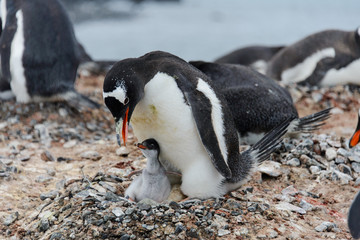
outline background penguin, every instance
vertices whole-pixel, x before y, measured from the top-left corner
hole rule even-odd
[[[360,108],[358,111],[358,121],[356,129],[354,133],[350,139],[349,144],[349,148],[355,147],[359,142],[360,140]]]
[[[255,143],[267,132],[283,121],[290,118],[295,118],[292,127],[288,132],[310,132],[315,130],[324,123],[320,123],[330,116],[330,109],[325,110],[299,119],[297,111],[293,103],[290,93],[270,78],[257,72],[250,68],[245,66],[230,64],[213,63],[198,61],[189,62],[206,74],[225,97],[227,101],[242,143],[251,144]]]
[[[273,57],[269,63],[267,71],[268,76],[277,80],[280,80],[286,84],[293,83],[298,83],[311,85],[328,86],[346,84],[360,84],[360,27],[355,31],[350,32],[337,30],[329,30],[313,34],[281,50]]]
[[[261,141],[248,150],[240,154],[238,137],[230,111],[223,96],[216,89],[205,74],[183,60],[171,54],[157,51],[149,53],[141,57],[127,59],[117,62],[105,77],[103,91],[104,100],[115,119],[117,133],[122,132],[122,137],[125,144],[130,120],[136,137],[141,141],[150,138],[156,139],[161,149],[159,159],[167,170],[180,172],[182,176],[181,191],[190,198],[201,198],[218,197],[241,186],[251,175],[258,162],[265,160],[274,149],[281,137],[285,134],[292,118],[286,121],[266,135]]]
[[[350,208],[348,216],[348,226],[350,230],[350,232],[353,238],[358,239],[360,238],[360,195],[358,192]]]
[[[141,201],[143,199],[148,198],[158,202],[161,202],[167,199],[170,193],[171,189],[170,182],[166,174],[165,168],[162,166],[158,158],[160,153],[160,149],[158,143],[153,139],[148,139],[137,145],[141,150],[144,155],[147,159],[147,164],[145,169],[143,169],[141,175],[134,179],[130,185],[125,192],[125,196],[131,200],[137,201]]]
[[[241,48],[223,56],[213,61],[217,63],[222,63],[239,64],[251,67],[257,71],[264,74],[266,73],[267,65],[268,61],[279,51],[285,47],[283,46],[270,47],[262,46],[251,46],[247,47]]]
[[[75,107],[81,106],[90,107],[99,107],[99,105],[74,90],[74,82],[81,55],[81,50],[75,37],[72,25],[61,3],[57,0],[34,0],[30,1],[20,0],[1,0],[1,6],[3,29],[0,40],[1,69],[2,76],[0,80],[0,92],[11,91],[19,102],[64,100]]]

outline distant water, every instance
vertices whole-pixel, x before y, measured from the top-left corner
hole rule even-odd
[[[206,60],[210,61],[237,48],[255,44],[268,45],[290,44],[312,33],[327,29],[355,30],[360,24],[360,0],[270,0],[183,0],[173,3],[146,2],[139,4],[134,4],[128,1],[114,0],[108,0],[100,3],[93,1],[84,9],[80,8],[70,12],[75,24],[75,31],[79,40],[95,59],[120,59],[130,57],[137,57],[154,50],[161,50],[170,52],[187,60]]]

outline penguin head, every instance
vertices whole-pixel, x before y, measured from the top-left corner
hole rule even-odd
[[[133,112],[138,102],[140,101],[144,94],[144,83],[132,66],[132,59],[127,59],[116,63],[110,70],[105,77],[103,87],[103,96],[105,104],[108,108],[112,114],[115,120],[116,130],[119,137],[121,131],[124,145],[126,145],[128,130],[128,126]],[[118,137],[118,142],[120,146],[120,138]]]
[[[138,143],[137,145],[140,149],[146,158],[150,159],[154,159],[154,158],[158,159],[160,152],[160,148],[156,140],[151,138],[152,139],[147,139],[141,143]]]

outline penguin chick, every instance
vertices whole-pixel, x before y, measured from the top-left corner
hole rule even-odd
[[[143,199],[148,198],[158,202],[161,202],[167,199],[170,193],[171,187],[170,182],[166,176],[166,172],[164,168],[161,164],[159,160],[160,149],[158,143],[153,139],[148,139],[137,145],[141,150],[143,154],[147,159],[147,164],[141,175],[134,179],[130,185],[125,192],[125,197],[126,197],[135,201],[140,201]]]
[[[356,129],[353,135],[350,139],[349,144],[349,148],[351,148],[355,146],[359,143],[360,139],[360,110],[359,108],[358,117],[358,121]]]

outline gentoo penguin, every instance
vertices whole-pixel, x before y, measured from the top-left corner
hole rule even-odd
[[[349,144],[349,148],[355,147],[359,142],[360,140],[360,108],[358,111],[358,121],[356,129],[353,135],[350,139]]]
[[[310,132],[316,129],[322,125],[321,121],[326,120],[330,115],[330,109],[325,110],[318,113],[300,118],[294,105],[290,94],[286,89],[282,87],[272,79],[248,67],[234,64],[213,63],[200,61],[192,61],[191,64],[206,74],[225,97],[234,119],[235,125],[240,136],[241,143],[252,144],[256,143],[264,134],[288,118],[292,118],[296,119],[289,132]]]
[[[251,67],[257,71],[264,74],[266,73],[267,65],[268,61],[279,51],[285,47],[283,46],[270,47],[264,46],[250,46],[248,47],[240,48],[213,61],[217,63],[222,63],[239,64]]]
[[[182,173],[181,191],[190,198],[201,198],[218,197],[241,186],[249,178],[257,163],[266,159],[285,133],[292,119],[287,120],[270,132],[261,140],[247,151],[240,153],[238,137],[231,114],[225,100],[209,80],[206,75],[185,61],[171,54],[165,52],[155,51],[138,58],[125,59],[116,63],[105,77],[103,89],[103,96],[105,103],[115,119],[117,134],[121,131],[124,143],[126,143],[129,122],[131,122],[134,134],[140,141],[153,137],[159,144],[161,150],[159,158],[166,170]]]
[[[148,198],[158,202],[161,202],[167,199],[170,193],[171,189],[170,182],[166,174],[165,168],[162,166],[159,160],[160,148],[156,140],[152,139],[148,139],[137,145],[141,150],[143,154],[147,159],[147,164],[145,169],[143,169],[141,175],[134,179],[130,185],[125,192],[125,197],[135,201],[140,201],[143,199]]]
[[[358,192],[357,194],[351,205],[348,216],[348,226],[350,230],[350,232],[353,238],[358,239],[360,238],[360,195]]]
[[[3,18],[2,27],[3,28],[0,40],[1,47],[0,51],[1,61],[0,96],[4,97],[10,92],[15,96],[17,101],[21,102],[42,101],[54,101],[63,100],[67,101],[70,105],[84,107],[97,107],[101,106],[75,91],[74,87],[74,83],[81,55],[81,50],[75,37],[72,25],[64,8],[58,0],[33,0],[29,1],[21,0],[1,0],[1,14]]]
[[[279,51],[269,62],[267,71],[267,75],[286,84],[293,83],[322,86],[328,86],[348,84],[360,85],[360,27],[355,31],[328,30],[316,33],[305,38]]]

